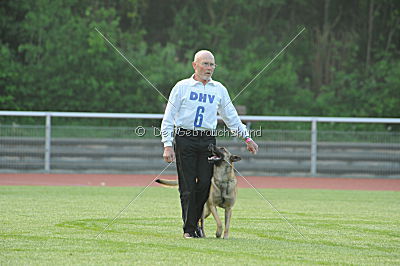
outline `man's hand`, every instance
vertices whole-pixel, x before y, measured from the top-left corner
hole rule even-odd
[[[168,146],[166,147],[164,147],[164,151],[163,156],[164,161],[169,163],[175,161],[175,154],[173,148],[174,147]]]
[[[252,140],[251,140],[247,142],[247,150],[251,152],[251,153],[255,155],[257,153],[258,149],[258,145]]]

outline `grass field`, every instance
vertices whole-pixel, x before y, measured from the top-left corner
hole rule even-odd
[[[264,201],[252,189],[240,189],[237,204],[234,209],[231,227],[231,238],[227,240],[214,238],[215,222],[211,217],[206,220],[207,239],[182,239],[178,192],[174,189],[151,187],[136,201],[96,240],[96,235],[111,221],[113,217],[143,189],[136,187],[52,187],[2,186],[0,190],[1,221],[0,242],[0,265],[33,264],[138,264],[144,265],[165,264],[187,265],[192,264],[226,265],[289,264],[400,264],[400,192],[376,191],[347,191],[291,189],[266,189],[260,190],[305,237],[299,235]]]

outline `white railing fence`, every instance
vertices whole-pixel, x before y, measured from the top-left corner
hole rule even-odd
[[[309,171],[309,175],[313,176],[318,175],[318,152],[319,148],[318,133],[318,124],[321,123],[368,123],[400,124],[400,118],[355,118],[333,117],[298,117],[276,116],[241,116],[242,121],[244,121],[250,126],[252,122],[301,122],[310,123],[309,156],[308,163]],[[163,114],[148,114],[134,113],[130,114],[120,113],[89,113],[67,112],[29,112],[7,111],[0,111],[0,116],[29,117],[45,117],[44,155],[43,153],[44,163],[44,172],[50,172],[52,169],[52,128],[52,118],[96,118],[119,119],[145,119],[162,120]],[[396,146],[395,148],[391,149],[390,154],[399,160],[395,159],[390,162],[395,168],[399,167],[399,172],[394,169],[394,176],[400,175],[400,149],[396,148],[400,145],[400,137],[398,142],[395,140],[392,144]],[[0,134],[0,146],[3,138],[3,147],[6,139],[11,136],[5,134]],[[2,171],[2,166],[0,160],[0,171]],[[373,161],[373,157],[369,159]],[[3,128],[0,125],[0,130]]]

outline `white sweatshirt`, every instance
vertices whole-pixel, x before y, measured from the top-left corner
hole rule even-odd
[[[219,82],[211,80],[205,85],[196,80],[192,77],[179,81],[173,88],[170,94],[163,119],[161,125],[162,142],[164,143],[164,147],[168,146],[172,146],[174,135],[174,125],[178,128],[194,130],[215,130],[217,125],[217,112],[221,117],[230,130],[236,132],[240,136],[244,138],[249,136],[246,126],[242,123],[230,99],[227,89]]]

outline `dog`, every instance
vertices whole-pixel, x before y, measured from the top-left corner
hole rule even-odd
[[[226,239],[229,237],[230,222],[232,213],[232,209],[235,203],[237,196],[237,179],[234,172],[233,163],[241,160],[241,156],[233,155],[224,147],[217,147],[210,143],[209,149],[212,154],[208,159],[209,162],[214,164],[213,173],[208,200],[205,204],[202,217],[200,223],[202,231],[204,232],[204,219],[212,214],[217,224],[216,237],[221,238],[223,229],[222,222],[217,211],[217,207],[225,209],[225,225],[223,238]],[[168,186],[178,186],[178,180],[171,180],[157,179],[156,182]]]

